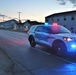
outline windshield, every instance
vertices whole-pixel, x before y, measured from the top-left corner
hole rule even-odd
[[[71,33],[69,30],[64,27],[60,26],[50,26],[52,27],[48,27],[50,28],[50,32],[54,34],[65,33]]]

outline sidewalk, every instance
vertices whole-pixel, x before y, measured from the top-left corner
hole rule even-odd
[[[1,49],[0,50],[0,75],[26,75],[24,74],[29,75],[33,75],[28,71],[26,71],[28,70],[21,65],[21,64],[13,62],[11,59],[12,58],[8,58],[10,57]]]
[[[9,56],[5,56],[7,55],[0,49],[0,75],[12,75],[13,70],[12,67],[13,63],[12,62],[8,57]]]

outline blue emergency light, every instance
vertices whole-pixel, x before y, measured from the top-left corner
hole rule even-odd
[[[48,26],[48,23],[46,21],[45,26]]]

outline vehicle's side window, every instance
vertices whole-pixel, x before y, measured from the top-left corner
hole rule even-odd
[[[43,30],[43,26],[38,26],[35,30],[35,31],[40,32],[44,31]]]
[[[44,30],[42,30],[46,33],[50,33],[49,27],[44,27]]]
[[[35,27],[34,26],[30,28],[29,32],[33,32],[33,30]]]

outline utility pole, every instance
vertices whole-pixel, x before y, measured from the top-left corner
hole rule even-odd
[[[20,16],[21,12],[17,12],[19,13],[19,22],[20,20]]]
[[[4,23],[4,18],[5,16],[3,14],[3,21]]]
[[[20,22],[21,24],[20,16],[21,12],[17,12],[19,13],[19,30],[20,28]]]

